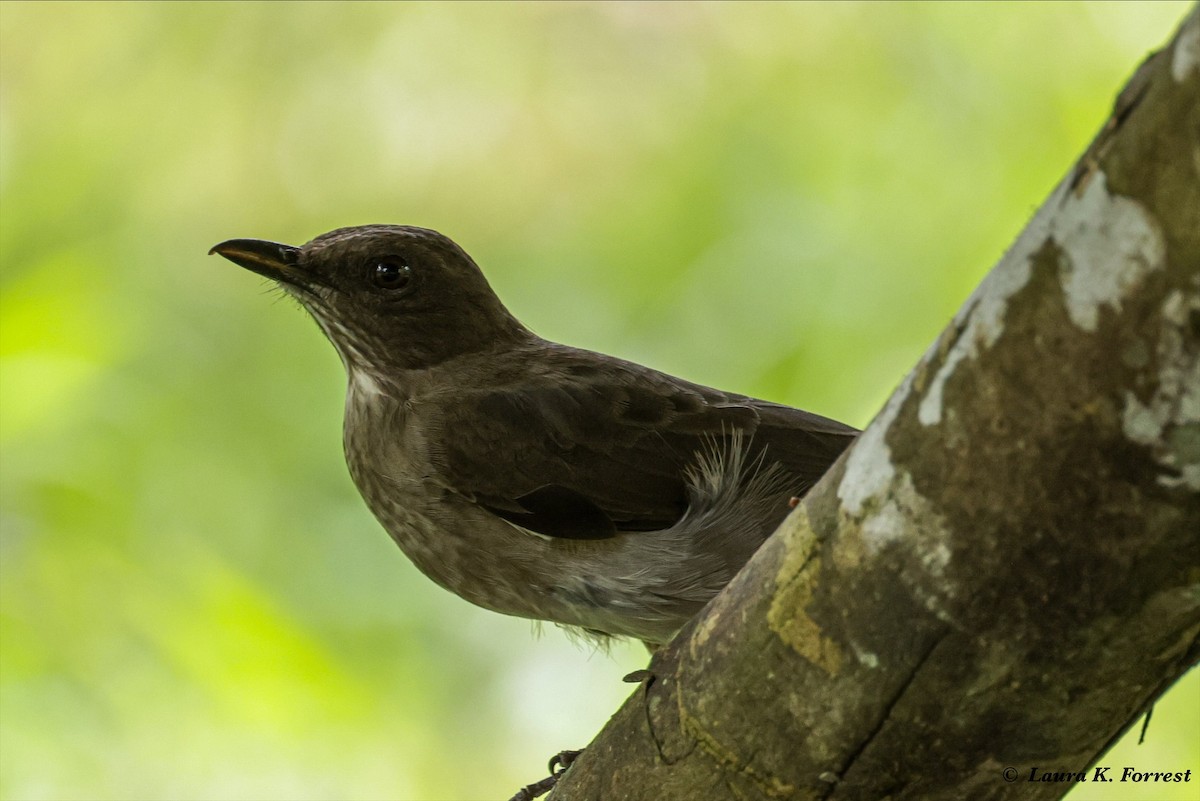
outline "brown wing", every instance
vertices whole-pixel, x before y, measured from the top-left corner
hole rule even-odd
[[[507,520],[547,536],[586,539],[608,538],[620,531],[648,531],[668,528],[680,518],[688,504],[685,469],[695,461],[697,453],[740,431],[756,450],[767,448],[768,459],[779,462],[795,476],[798,493],[821,475],[857,432],[831,420],[787,407],[702,387],[625,361],[593,353],[560,347],[539,359],[539,368],[485,388],[461,388],[439,398],[432,422],[435,467],[442,482]]]

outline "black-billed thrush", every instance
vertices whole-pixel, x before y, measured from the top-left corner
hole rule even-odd
[[[787,514],[789,497],[803,494],[851,442],[858,431],[836,421],[790,407],[697,385],[615,357],[546,341],[528,330],[502,304],[473,260],[453,241],[432,230],[408,226],[374,225],[334,230],[298,247],[251,239],[226,240],[210,251],[277,282],[310,312],[343,359],[348,376],[343,448],[354,481],[374,515],[413,562],[434,581],[477,605],[511,615],[551,621],[597,634],[636,637],[652,647],[668,639],[730,580]]]

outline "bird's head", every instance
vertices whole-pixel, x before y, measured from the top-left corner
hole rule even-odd
[[[450,239],[430,229],[392,225],[370,225],[333,230],[300,247],[253,239],[232,239],[217,245],[209,251],[277,282],[312,314],[351,371],[364,369],[383,377],[398,370],[426,368],[460,355],[488,350],[530,336],[527,330],[506,310],[473,260]]]

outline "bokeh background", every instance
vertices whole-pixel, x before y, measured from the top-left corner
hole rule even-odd
[[[476,257],[512,310],[541,335],[639,360],[697,381],[786,402],[864,426],[1103,122],[1115,94],[1148,50],[1162,43],[1188,8],[1183,3],[954,4],[83,4],[0,3],[0,602],[0,798],[12,799],[502,799],[540,775],[549,754],[586,743],[631,689],[619,677],[645,662],[640,648],[616,646],[608,654],[569,642],[562,632],[478,610],[437,588],[413,569],[360,504],[340,457],[343,378],[338,358],[304,314],[207,249],[227,237],[264,237],[298,244],[337,225],[398,221],[442,229]],[[1125,741],[1101,763],[1200,773],[1200,678],[1194,672],[1159,704],[1145,746]],[[1190,785],[1078,787],[1072,799],[1197,799],[1200,777]]]

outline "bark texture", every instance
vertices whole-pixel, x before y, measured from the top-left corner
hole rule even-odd
[[[558,800],[930,799],[1057,798],[1074,785],[1025,782],[1031,768],[1081,771],[1094,762],[1129,724],[1200,656],[1200,13],[1194,8],[1171,44],[1148,59],[1130,81],[1101,133],[864,433],[720,596],[651,662],[650,675],[568,772],[550,797]],[[1003,769],[1012,767],[1022,779],[1006,783]]]

